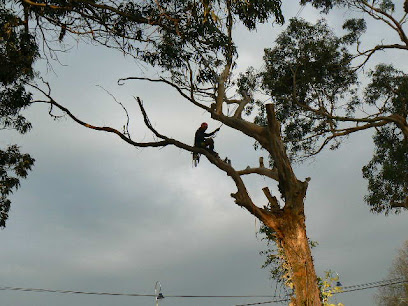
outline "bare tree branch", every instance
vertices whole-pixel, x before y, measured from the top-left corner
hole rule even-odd
[[[373,5],[371,5],[366,1],[361,1],[361,3],[365,6],[362,6],[363,10],[367,12],[369,14],[374,17],[373,11],[387,18],[387,19],[379,17],[379,18],[387,24],[399,34],[401,41],[405,43],[408,47],[408,39],[400,23],[390,14]]]
[[[268,177],[276,181],[278,181],[279,180],[278,171],[276,168],[272,169],[265,168],[263,163],[263,159],[264,158],[260,157],[260,164],[258,168],[250,168],[249,165],[246,169],[242,170],[236,172],[240,175],[242,175],[257,174]]]
[[[276,197],[272,196],[268,187],[265,187],[262,189],[269,202],[271,210],[276,212],[279,211],[280,211],[280,206]]]
[[[121,102],[117,100],[115,96],[103,87],[99,85],[96,85],[99,87],[104,90],[107,94],[111,96],[117,104],[119,104],[124,111],[126,116],[126,123],[124,126],[123,131],[124,131],[123,133],[130,138],[131,138],[129,130],[129,125],[130,121],[129,114],[125,106]]]
[[[167,84],[174,88],[178,91],[180,95],[192,103],[196,106],[209,112],[211,112],[211,111],[210,107],[208,107],[198,102],[194,99],[194,96],[188,95],[184,92],[182,91],[184,90],[172,82],[169,81],[163,78],[157,79],[148,78],[144,77],[128,77],[126,78],[122,78],[118,80],[118,85],[123,85],[125,81],[132,80],[146,80],[144,81],[163,83]]]
[[[244,110],[246,105],[251,102],[251,97],[244,93],[244,98],[242,99],[229,99],[225,98],[224,101],[227,104],[237,104],[238,106],[234,113],[233,117],[241,119],[242,117],[242,113]]]
[[[359,50],[357,55],[353,57],[353,59],[357,58],[361,56],[365,56],[365,57],[364,61],[355,67],[355,71],[363,67],[368,62],[372,55],[374,55],[377,51],[389,49],[393,49],[408,50],[408,45],[395,44],[391,44],[385,45],[381,44],[362,52],[360,51]]]
[[[258,174],[264,176],[268,177],[276,181],[278,181],[279,180],[278,173],[277,169],[273,169],[261,168],[262,167],[256,168],[251,168],[247,167],[249,168],[236,172],[240,175]]]
[[[393,17],[393,15],[380,8],[374,5],[375,1],[372,1],[372,5],[367,1],[348,1],[349,5],[358,9],[368,14],[376,20],[380,20],[390,27],[391,29],[397,33],[403,45],[399,44],[385,44],[387,45],[380,44],[363,52],[359,51],[359,44],[357,44],[357,50],[358,54],[354,58],[362,56],[366,57],[362,63],[356,66],[356,69],[360,69],[366,64],[373,54],[380,50],[391,49],[399,49],[408,50],[408,38],[402,26],[407,20],[406,18],[407,14],[406,12],[403,17],[399,21]]]
[[[398,114],[392,114],[387,116],[380,113],[361,118],[357,118],[340,116],[333,115],[331,111],[330,113],[322,104],[318,110],[306,104],[301,102],[297,97],[296,92],[296,74],[294,71],[293,76],[293,89],[292,98],[295,103],[305,110],[313,113],[321,117],[331,120],[342,122],[367,123],[366,125],[347,128],[338,130],[339,129],[332,129],[332,136],[329,137],[331,140],[337,136],[342,136],[350,134],[354,132],[366,129],[371,127],[375,127],[384,125],[388,123],[393,123],[397,125],[402,131],[406,139],[408,139],[408,126],[407,122],[405,118]],[[316,152],[320,152],[323,147],[321,149]],[[326,142],[324,146],[327,144]]]

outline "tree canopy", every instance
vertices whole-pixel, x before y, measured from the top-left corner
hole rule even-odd
[[[349,6],[359,9],[375,19],[383,22],[398,34],[403,44],[387,44],[381,43],[364,51],[352,52],[351,45],[360,45],[360,38],[366,29],[365,19],[350,19],[345,21],[343,27],[348,33],[340,37],[335,35],[323,20],[313,25],[301,20],[291,20],[287,30],[278,37],[275,48],[266,50],[265,55],[266,70],[261,73],[264,87],[277,107],[277,116],[282,123],[285,142],[294,159],[301,159],[316,155],[329,144],[331,149],[336,149],[340,144],[342,139],[353,133],[375,127],[374,143],[376,147],[373,158],[363,169],[363,177],[368,180],[368,195],[364,198],[373,212],[398,212],[408,208],[408,193],[407,160],[408,156],[407,145],[408,138],[407,121],[408,102],[406,98],[406,86],[408,75],[389,64],[380,64],[371,69],[368,74],[359,73],[360,81],[357,73],[378,50],[397,49],[407,50],[408,42],[403,26],[406,21],[406,14],[398,21],[392,14],[396,8],[392,2],[385,1],[375,6],[366,2],[346,1]],[[265,124],[265,113],[262,108],[257,118],[261,124]],[[366,87],[362,87],[362,76],[370,80]]]
[[[25,133],[30,130],[31,125],[21,113],[21,110],[29,106],[32,100],[32,96],[25,86],[25,82],[32,80],[34,76],[33,63],[39,55],[38,51],[38,47],[34,36],[27,32],[27,28],[15,14],[5,6],[5,2],[1,0],[0,5],[0,116],[0,129],[13,129],[21,133]],[[9,196],[20,184],[19,178],[25,178],[34,163],[34,159],[27,154],[20,153],[19,148],[15,145],[11,145],[0,151],[0,191],[1,195],[0,202],[0,228],[4,227],[7,219],[10,206]]]

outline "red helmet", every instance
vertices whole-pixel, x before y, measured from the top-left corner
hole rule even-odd
[[[208,128],[208,124],[205,122],[204,121],[201,125],[201,128]]]

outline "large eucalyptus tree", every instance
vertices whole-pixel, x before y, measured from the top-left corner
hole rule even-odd
[[[250,69],[236,77],[234,73],[238,54],[234,40],[234,27],[241,22],[249,31],[272,18],[280,24],[284,21],[281,9],[281,1],[212,0],[166,1],[72,0],[59,1],[43,0],[16,0],[6,2],[0,1],[2,15],[12,17],[1,25],[4,33],[19,33],[25,39],[11,47],[18,49],[28,70],[26,78],[13,77],[10,89],[20,88],[19,97],[25,97],[23,107],[32,103],[48,103],[52,109],[59,109],[76,122],[87,128],[114,134],[130,145],[138,147],[157,147],[172,146],[194,153],[202,154],[217,168],[228,176],[235,184],[236,190],[231,193],[234,202],[256,217],[271,231],[274,240],[284,254],[293,287],[292,304],[297,305],[321,305],[321,298],[306,230],[304,207],[309,179],[300,181],[293,170],[293,163],[298,157],[316,154],[333,140],[336,148],[338,137],[369,128],[390,128],[389,123],[397,124],[392,115],[360,118],[350,116],[359,102],[355,92],[357,81],[356,70],[351,66],[353,57],[345,47],[356,42],[365,24],[360,21],[349,21],[346,26],[350,34],[338,39],[323,21],[313,25],[301,20],[292,20],[287,30],[279,36],[275,47],[265,52],[265,71],[259,74]],[[56,54],[56,47],[68,35],[119,50],[158,69],[161,73],[154,79],[136,75],[119,80],[120,85],[130,81],[160,82],[174,88],[187,102],[208,113],[212,118],[253,139],[255,145],[269,153],[270,163],[247,161],[254,166],[243,169],[237,169],[203,149],[197,148],[164,134],[153,126],[140,98],[136,99],[145,122],[153,137],[148,141],[133,139],[126,124],[124,129],[91,124],[70,111],[52,92],[50,85],[39,78],[33,80],[30,70],[37,54],[50,59]],[[243,179],[247,175],[257,175],[267,178],[263,191],[267,204],[254,202]],[[398,71],[382,66],[373,73],[371,96],[373,100],[388,99],[376,89],[375,76],[381,77],[381,71],[388,72],[391,84],[405,84]],[[343,1],[303,1],[327,9]],[[367,177],[381,169],[381,160],[367,166]],[[272,103],[259,103],[259,88],[271,97]],[[338,103],[345,97],[350,99],[346,109],[338,110]],[[225,111],[230,104],[236,107],[232,114]],[[35,100],[26,90],[37,91]],[[277,194],[270,193],[273,186],[279,186]],[[343,122],[353,122],[356,126],[342,126]],[[2,48],[10,41],[1,39]],[[402,147],[401,154],[405,158],[406,147]],[[388,132],[390,142],[397,140]],[[361,54],[370,57],[370,50]],[[16,114],[22,109],[15,105]],[[401,199],[393,197],[395,204]],[[372,53],[382,48],[374,47]]]

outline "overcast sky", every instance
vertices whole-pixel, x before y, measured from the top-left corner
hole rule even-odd
[[[268,278],[268,272],[260,268],[265,259],[258,253],[267,246],[255,236],[260,225],[247,211],[236,206],[229,195],[236,190],[231,180],[203,158],[197,168],[192,167],[190,154],[173,147],[141,150],[127,145],[115,136],[88,130],[73,123],[67,118],[56,121],[50,119],[46,105],[35,105],[25,113],[33,125],[33,131],[23,136],[8,132],[0,139],[1,146],[17,143],[36,159],[35,167],[12,198],[12,207],[6,229],[0,232],[0,286],[88,291],[153,294],[156,281],[161,281],[163,295],[271,295],[283,293]],[[320,245],[313,250],[316,269],[319,275],[330,269],[338,273],[344,286],[366,283],[384,279],[397,250],[408,237],[407,214],[385,216],[372,214],[362,200],[367,186],[361,175],[361,167],[371,159],[373,149],[370,131],[351,136],[338,151],[323,153],[315,159],[295,168],[299,179],[311,177],[305,205],[308,235]],[[98,47],[81,44],[59,58],[64,66],[55,63],[46,77],[51,82],[54,97],[61,103],[68,106],[80,119],[99,125],[109,125],[119,128],[125,123],[125,115],[120,107],[98,84],[113,94],[129,108],[132,125],[131,134],[136,139],[147,139],[150,135],[143,126],[133,96],[141,96],[153,124],[159,131],[187,143],[192,143],[195,130],[203,120],[209,122],[211,130],[219,126],[206,114],[188,104],[173,89],[150,83],[130,82],[123,86],[115,84],[118,78],[140,74],[141,67],[118,53]],[[95,296],[12,291],[0,291],[0,306],[155,305],[154,297]],[[224,126],[216,139],[216,147],[221,156],[228,156],[237,170],[256,163],[261,153],[253,150],[251,140]],[[244,70],[248,65],[261,66],[264,47],[270,47],[282,27],[267,25],[255,32],[237,35],[240,55],[237,68]],[[159,305],[232,305],[271,300],[267,298],[175,298],[167,297]],[[368,306],[373,304],[372,296],[375,289],[339,294],[336,299],[346,305]],[[255,202],[261,205],[266,202],[261,190],[268,181],[251,177],[246,179]],[[374,58],[383,61],[395,61],[400,69],[407,69],[406,56],[401,53],[387,53]],[[285,7],[286,16],[299,15],[309,20],[319,18],[317,12],[307,8],[299,12],[298,7]],[[330,25],[337,28],[350,13],[331,14]],[[368,38],[383,35],[382,30],[373,24]],[[146,70],[146,76],[154,76],[153,72]],[[44,65],[39,63],[38,69],[44,71]]]

